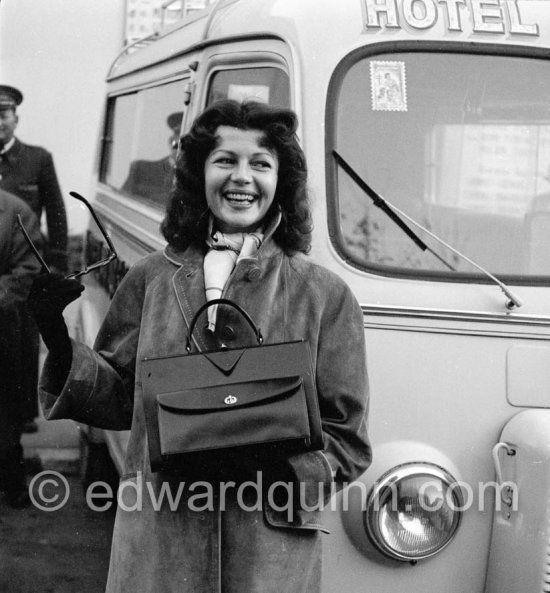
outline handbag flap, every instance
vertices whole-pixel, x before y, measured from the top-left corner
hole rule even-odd
[[[246,349],[239,349],[237,350],[228,350],[213,352],[208,352],[201,354],[206,358],[221,371],[226,375],[230,374],[243,355]]]
[[[280,378],[203,387],[174,392],[157,394],[156,398],[159,405],[163,408],[175,411],[197,413],[203,411],[221,410],[266,403],[271,400],[291,395],[296,392],[302,384],[302,378],[298,376]]]

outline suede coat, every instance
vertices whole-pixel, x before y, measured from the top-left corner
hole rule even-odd
[[[317,491],[327,501],[336,484],[352,481],[368,467],[371,455],[366,426],[368,393],[362,312],[351,292],[339,277],[302,255],[286,256],[268,234],[256,257],[240,260],[229,278],[223,296],[240,304],[261,329],[266,343],[309,339],[313,359],[325,441],[325,450],[295,455],[270,467],[261,467],[262,477],[237,458],[222,469],[237,487],[223,489],[213,480],[197,482],[202,476],[182,469],[182,473],[150,472],[141,380],[141,362],[144,358],[185,353],[185,338],[193,315],[205,301],[203,266],[205,248],[194,244],[181,254],[168,249],[146,257],[129,271],[116,293],[93,350],[74,342],[72,367],[62,393],[58,397],[48,391],[49,360],[45,363],[40,394],[48,418],[71,418],[108,429],[131,429],[126,461],[126,474],[121,481],[107,588],[108,593],[171,593],[269,593],[318,592],[320,588],[321,537],[320,513],[309,509],[289,512],[274,494],[266,497],[266,490],[279,478],[305,483],[304,502],[312,499]],[[207,332],[205,322],[199,323],[194,334],[195,346],[202,350],[255,344],[254,334],[244,320],[230,307],[219,307],[215,334]],[[158,504],[163,491],[175,499]],[[248,488],[237,489],[248,481]]]

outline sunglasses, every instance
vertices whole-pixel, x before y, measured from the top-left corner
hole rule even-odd
[[[82,196],[76,192],[69,192],[71,196],[80,201],[87,207],[97,226],[104,238],[109,249],[106,257],[102,260],[88,266],[83,270],[69,274],[65,278],[76,279],[92,271],[107,265],[118,257],[113,244],[108,234],[99,218],[90,203]],[[31,239],[22,222],[20,215],[17,215],[17,222],[26,240],[34,255],[39,262],[43,271],[50,274],[50,270],[39,251]]]

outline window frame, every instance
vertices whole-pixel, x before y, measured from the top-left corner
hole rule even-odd
[[[187,70],[175,76],[166,77],[122,89],[109,94],[106,99],[104,124],[100,147],[98,178],[99,183],[108,188],[119,196],[123,197],[135,204],[149,208],[162,214],[166,206],[136,194],[129,193],[113,185],[107,181],[107,177],[114,139],[112,133],[117,100],[124,96],[136,95],[136,120],[140,119],[143,105],[140,101],[140,94],[152,89],[157,89],[167,85],[181,83],[183,91],[181,97],[181,111],[183,112],[182,125],[185,123],[190,106],[185,101],[185,90],[192,80],[191,73]]]
[[[285,74],[288,80],[289,100],[289,107],[293,106],[293,81],[289,64],[283,55],[269,50],[261,51],[253,50],[247,51],[244,44],[242,48],[235,48],[234,50],[222,53],[215,53],[209,56],[205,56],[207,67],[204,77],[200,97],[198,97],[201,110],[207,107],[207,103],[212,83],[212,78],[220,72],[227,72],[232,70],[236,70],[266,68],[278,68]]]
[[[497,56],[536,59],[548,61],[548,53],[546,49],[494,43],[476,43],[428,41],[397,41],[377,43],[356,48],[344,57],[335,67],[329,82],[325,112],[325,182],[327,206],[327,219],[329,239],[338,256],[347,264],[363,272],[383,277],[429,281],[478,284],[492,284],[492,280],[481,273],[452,272],[423,270],[416,271],[410,268],[387,266],[373,263],[366,265],[358,261],[352,251],[347,248],[340,221],[340,204],[338,192],[338,180],[339,168],[331,152],[336,148],[337,132],[338,100],[343,83],[349,70],[359,61],[383,55],[385,59],[393,53],[429,53]],[[550,275],[524,275],[498,274],[499,279],[510,284],[528,286],[550,285]]]

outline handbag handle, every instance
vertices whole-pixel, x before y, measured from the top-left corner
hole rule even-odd
[[[200,307],[192,319],[186,341],[186,350],[189,354],[191,351],[191,340],[195,325],[198,318],[202,312],[211,306],[220,304],[229,305],[236,309],[245,319],[253,330],[259,345],[263,345],[263,337],[259,328],[255,324],[247,312],[242,308],[231,300],[222,298],[218,298],[207,302]]]

